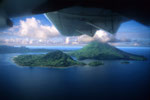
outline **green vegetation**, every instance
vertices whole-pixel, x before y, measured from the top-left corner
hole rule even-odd
[[[15,63],[19,64],[17,65],[26,66],[30,66],[34,67],[32,66],[48,67],[65,67],[75,65],[84,65],[84,63],[73,60],[70,56],[66,54],[61,51],[57,50],[58,51],[53,51],[48,53],[44,55],[21,55],[17,57],[14,58]]]
[[[95,61],[91,62],[87,65],[91,66],[95,66],[104,65],[104,63],[100,61]]]
[[[68,53],[68,54],[62,52],[63,51],[56,50],[58,51],[52,51],[46,54],[36,55],[21,55],[17,57],[14,58],[15,63],[22,66],[31,66],[50,67],[66,67],[74,65],[82,65],[82,66],[86,65],[83,60],[82,62],[81,62],[74,60],[71,56],[67,55],[69,54],[73,56],[77,58],[79,60],[91,59],[94,60],[142,60],[140,61],[145,60],[147,59],[143,56],[140,56],[128,53],[127,53],[105,43],[102,43],[97,41],[93,41],[81,49],[79,50]],[[96,66],[103,65],[104,63],[100,61],[94,61],[87,64],[90,66]],[[130,62],[125,61],[120,63],[124,64],[128,64]]]
[[[135,55],[128,53],[127,53],[116,48],[108,44],[99,42],[98,41],[94,41],[90,43],[81,49],[76,51],[71,52],[70,55],[74,56],[79,60],[89,59],[102,60],[115,60],[119,59],[132,60],[146,60],[146,58],[142,56]]]

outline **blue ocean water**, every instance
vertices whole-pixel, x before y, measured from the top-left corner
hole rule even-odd
[[[96,67],[91,67],[77,66],[66,68],[46,68],[34,67],[36,68],[18,66],[11,61],[12,57],[22,54],[23,53],[4,54],[0,54],[0,100],[150,100],[150,48],[146,47],[134,48],[136,47],[126,47],[122,48],[118,48],[125,51],[131,53],[142,55],[149,59],[146,61],[130,61],[129,60],[130,64],[121,64],[121,61],[117,60],[113,61],[104,61],[104,65]],[[76,48],[71,48],[74,49]]]

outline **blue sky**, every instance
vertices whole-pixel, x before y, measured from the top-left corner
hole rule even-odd
[[[141,39],[139,38],[143,39],[141,38],[145,39],[144,38],[150,39],[150,27],[145,26],[133,20],[123,23],[117,33],[118,35],[119,33],[120,37],[124,37],[124,36],[128,38],[134,38],[139,39],[137,38]]]
[[[40,14],[36,15],[26,16],[13,18],[11,20],[13,21],[14,25],[18,25],[20,20],[26,20],[28,18],[34,17],[38,20],[40,20],[42,24],[46,25],[50,25],[51,26],[52,25],[49,21],[44,15],[45,14]]]
[[[13,18],[11,20],[13,21],[14,25],[13,27],[0,32],[0,44],[3,45],[37,45],[44,45],[48,46],[53,45],[79,45],[86,44],[91,41],[95,39],[97,39],[103,42],[107,42],[113,45],[118,46],[150,46],[150,27],[145,26],[133,20],[123,23],[121,25],[117,33],[113,35],[110,34],[106,32],[101,31],[97,31],[97,32],[94,37],[91,37],[86,35],[69,37],[67,36],[62,36],[47,18],[42,14],[39,15],[29,16]]]

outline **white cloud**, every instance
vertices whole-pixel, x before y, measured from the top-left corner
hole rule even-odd
[[[28,38],[10,38],[8,39],[6,38],[2,40],[5,44],[9,45],[10,43],[10,45],[13,44],[23,44],[21,45],[32,44],[33,42],[33,40]]]
[[[98,40],[102,42],[108,42],[114,40],[115,38],[113,35],[107,32],[102,30],[98,30],[95,34],[93,38],[96,40]]]
[[[4,34],[2,35],[6,34],[4,35],[14,36],[27,38],[40,39],[46,39],[58,36],[60,36],[60,34],[57,30],[52,24],[52,26],[46,25],[41,24],[40,20],[35,19],[37,18],[31,17],[33,18],[28,18],[24,21],[25,20],[20,20],[19,25],[16,25],[12,27],[7,30],[1,32],[1,35]]]
[[[32,18],[28,18],[24,21],[22,20],[20,21],[19,30],[16,34],[17,35],[23,37],[33,38],[40,39],[47,39],[52,37],[56,37],[56,36],[60,35],[56,28],[54,26],[42,25],[40,22],[40,20],[38,20],[33,17]]]
[[[8,29],[8,30],[3,31],[0,33],[1,37],[2,35],[6,37],[2,37],[0,38],[1,42],[0,40],[1,43],[10,44],[16,44],[25,45],[38,44],[51,43],[56,40],[58,41],[59,40],[55,38],[59,38],[62,37],[55,27],[53,25],[51,26],[47,25],[43,25],[40,21],[40,20],[35,19],[37,18],[31,17],[33,18],[28,18],[25,20],[20,20],[19,24],[14,26],[13,27]]]
[[[81,43],[86,43],[90,42],[94,40],[93,38],[87,35],[82,35],[78,37],[78,42]]]
[[[94,40],[97,40],[103,42],[107,42],[114,41],[115,40],[115,36],[109,33],[102,30],[98,30],[93,37],[91,37],[87,35],[82,35],[78,37],[78,42],[81,43],[86,43],[90,42]]]
[[[66,37],[65,44],[69,44],[70,42],[70,38],[68,37]]]

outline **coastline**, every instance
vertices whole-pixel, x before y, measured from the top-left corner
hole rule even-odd
[[[14,61],[14,57],[15,58],[19,56],[15,56],[11,57],[10,61],[18,67],[20,68],[24,68],[24,66],[21,66]]]
[[[46,66],[23,66],[18,64],[14,61],[14,57],[15,58],[19,56],[15,56],[11,57],[10,61],[18,67],[21,68],[35,68],[33,67],[38,68],[53,68],[62,69],[66,69],[72,67],[76,67],[78,65],[74,65],[66,67],[60,67]]]

